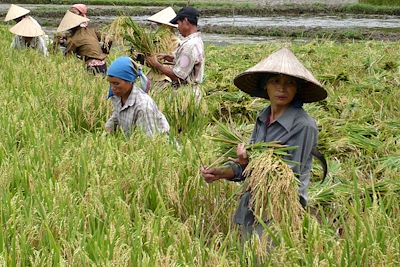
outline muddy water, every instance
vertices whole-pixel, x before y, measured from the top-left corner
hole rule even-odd
[[[201,17],[199,23],[200,29],[203,27],[221,26],[248,27],[290,28],[317,29],[353,29],[357,28],[372,29],[379,29],[383,30],[388,29],[400,29],[400,17],[393,16],[373,15],[358,16],[354,15],[344,15],[338,16],[281,16],[255,17],[245,16],[217,16]],[[205,41],[218,44],[231,43],[247,43],[269,41],[277,38],[248,36],[230,35],[204,34]],[[61,18],[50,18],[36,17],[40,24],[46,25],[45,30],[51,36],[54,32]],[[90,16],[92,25],[101,26],[109,24],[117,16]],[[23,6],[32,10],[33,17],[36,9],[48,9],[50,5],[27,5]],[[10,4],[0,4],[0,13],[5,14]],[[131,16],[136,21],[146,23],[146,16]],[[67,10],[69,5],[51,5],[54,9]],[[109,6],[96,6],[95,9],[105,9],[110,8]],[[120,6],[115,8],[133,8]]]
[[[299,16],[295,17],[291,16],[281,16],[259,17],[240,16],[224,17],[215,16],[211,17],[202,17],[199,21],[199,26],[224,26],[247,27],[291,27],[314,28],[347,29],[345,28],[362,28],[375,29],[379,28],[386,29],[400,28],[400,17],[392,16],[374,16],[356,17],[348,15],[342,16]],[[114,16],[95,16],[90,19],[98,24],[109,23],[116,18]],[[142,22],[146,21],[146,16],[134,16],[131,18],[137,21]]]

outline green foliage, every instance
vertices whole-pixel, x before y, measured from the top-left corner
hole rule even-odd
[[[360,3],[370,4],[372,5],[389,6],[400,6],[400,4],[398,0],[360,0]]]
[[[106,80],[86,73],[82,62],[74,58],[64,59],[59,53],[44,59],[37,51],[10,49],[11,35],[5,27],[0,27],[1,90],[0,141],[0,204],[0,265],[9,266],[92,266],[255,266],[261,262],[256,251],[265,249],[254,240],[242,246],[238,229],[231,221],[242,187],[238,184],[225,182],[205,183],[199,174],[200,167],[215,161],[217,144],[207,136],[217,134],[215,119],[222,124],[231,126],[243,136],[248,136],[249,129],[242,126],[253,123],[256,113],[268,103],[247,96],[237,90],[232,83],[234,77],[282,46],[289,46],[324,85],[330,95],[325,101],[305,105],[305,109],[316,119],[320,131],[319,146],[328,160],[331,173],[323,184],[312,182],[310,186],[310,204],[298,236],[294,238],[288,227],[266,228],[276,245],[263,263],[273,266],[398,266],[400,257],[398,220],[400,216],[399,149],[398,137],[400,133],[398,100],[400,96],[400,56],[397,42],[361,42],[337,43],[327,39],[315,39],[302,44],[274,43],[263,45],[237,45],[221,47],[206,46],[206,80],[202,87],[205,93],[201,106],[183,105],[185,92],[152,92],[153,97],[170,121],[174,138],[156,137],[152,139],[137,131],[128,141],[122,134],[106,135],[103,126],[112,108],[106,97],[108,85]],[[313,169],[314,176],[318,176],[318,169]],[[109,61],[121,51],[110,55]]]

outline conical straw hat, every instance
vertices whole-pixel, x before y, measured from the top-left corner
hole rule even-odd
[[[4,20],[5,22],[18,18],[27,14],[31,11],[29,10],[24,8],[17,5],[11,4],[11,5],[8,11]]]
[[[177,25],[171,24],[170,21],[177,16],[176,15],[176,14],[172,7],[168,7],[164,9],[155,14],[148,18],[146,19],[153,22],[164,24],[173,27],[177,28]]]
[[[34,37],[41,36],[45,34],[41,27],[31,16],[28,16],[24,18],[14,26],[9,31],[16,35],[20,36],[29,37]]]
[[[255,66],[236,76],[233,83],[241,90],[253,96],[265,98],[269,98],[264,88],[260,88],[266,84],[260,84],[271,76],[275,74],[285,74],[303,80],[298,87],[299,96],[304,103],[316,102],[327,97],[327,93],[320,83],[316,80],[309,70],[306,69],[303,65],[290,50],[286,48],[282,48],[269,56],[257,64]]]
[[[70,29],[74,28],[80,25],[82,23],[87,22],[90,20],[88,18],[77,15],[67,10],[67,11],[64,16],[58,27],[57,32],[61,32],[66,31]]]

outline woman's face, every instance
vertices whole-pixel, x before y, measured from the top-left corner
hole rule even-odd
[[[114,94],[120,97],[129,96],[133,86],[133,84],[129,82],[122,79],[116,77],[112,77],[108,76],[107,79],[110,84],[112,91]]]
[[[282,74],[278,74],[268,79],[266,86],[266,90],[272,105],[283,106],[287,106],[291,103],[295,96],[297,91],[297,84],[295,78],[287,75]]]

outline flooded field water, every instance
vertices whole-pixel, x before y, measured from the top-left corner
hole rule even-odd
[[[315,29],[381,29],[400,29],[400,17],[386,15],[358,15],[342,14],[344,15],[326,16],[320,15],[312,16],[308,15],[292,16],[274,16],[256,17],[236,15],[232,16],[218,16],[200,17],[199,24],[200,27],[224,26],[229,27],[247,27],[292,28]],[[277,38],[250,36],[231,35],[209,34],[204,34],[206,41],[221,43],[240,43],[244,42],[248,43],[255,42],[269,41]],[[52,35],[61,19],[39,17],[35,17],[44,27],[48,35]],[[112,22],[117,16],[90,16],[92,25],[101,26],[106,25]],[[31,5],[27,4],[22,6],[31,9],[33,17],[35,8],[49,8],[49,5]],[[136,21],[146,23],[147,16],[131,16]],[[9,7],[9,4],[0,4],[0,12],[5,13]],[[55,8],[68,10],[69,5],[50,5]],[[118,6],[113,8],[121,9],[133,7]],[[94,8],[111,8],[108,6],[97,6]]]

